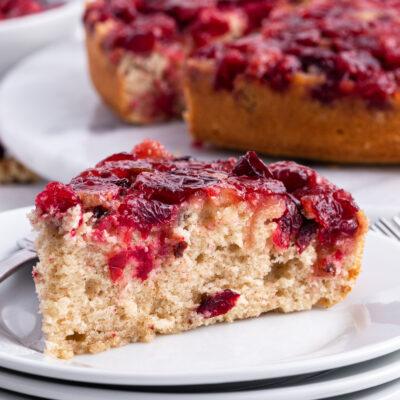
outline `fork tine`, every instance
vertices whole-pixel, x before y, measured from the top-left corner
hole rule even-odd
[[[381,220],[377,220],[371,227],[375,232],[382,234],[389,237],[393,237],[393,235],[381,222]]]
[[[400,241],[400,231],[397,227],[392,224],[385,218],[381,218],[379,222],[390,232],[391,236],[393,236],[398,240]]]
[[[400,229],[400,216],[395,216],[394,218],[393,216],[393,221],[398,228]]]

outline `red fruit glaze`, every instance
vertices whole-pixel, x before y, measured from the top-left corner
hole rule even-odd
[[[283,90],[289,86],[295,74],[302,73],[318,76],[317,82],[309,94],[323,103],[329,103],[339,98],[354,96],[365,100],[370,107],[385,108],[389,106],[389,101],[398,89],[400,80],[400,3],[396,0],[383,2],[378,0],[314,0],[299,6],[276,7],[268,18],[264,20],[262,32],[224,45],[215,44],[200,50],[195,56],[214,58],[217,68],[215,84],[216,88],[232,89],[236,76],[240,74],[268,83],[274,90]]]
[[[37,196],[36,205],[40,214],[49,214],[54,218],[61,218],[68,209],[78,204],[82,206],[84,212],[92,212],[94,235],[94,240],[102,241],[104,232],[119,235],[121,244],[127,247],[117,254],[113,254],[109,261],[110,275],[114,281],[118,280],[128,262],[135,262],[136,276],[144,280],[155,266],[155,260],[169,256],[181,257],[188,244],[180,237],[173,237],[173,231],[189,200],[218,197],[220,193],[226,191],[233,201],[248,201],[250,210],[272,200],[286,203],[286,210],[282,216],[275,220],[277,227],[273,235],[273,242],[279,250],[286,249],[293,241],[301,252],[314,240],[319,244],[333,250],[336,241],[354,237],[358,231],[359,223],[357,214],[358,209],[350,194],[338,188],[310,168],[291,162],[276,162],[268,166],[252,151],[236,160],[208,162],[194,160],[189,157],[173,158],[160,143],[148,140],[134,147],[132,154],[120,153],[109,157],[73,179],[69,185],[52,182]],[[145,251],[144,247],[132,248],[132,235],[139,231],[143,241],[150,239],[149,251]]]
[[[209,295],[204,298],[200,304],[196,309],[196,312],[200,314],[205,318],[210,318],[225,314],[235,306],[237,301],[240,295],[228,289],[221,292],[213,295]]]
[[[46,187],[44,191],[37,195],[35,202],[37,208],[41,214],[52,214],[56,215],[65,213],[70,208],[82,203],[80,198],[74,192],[71,186],[62,184],[57,182],[50,182]]]
[[[137,0],[98,0],[88,5],[84,17],[85,24],[91,32],[97,23],[111,20],[115,22],[114,28],[107,36],[104,42],[105,49],[112,50],[118,48],[141,54],[151,51],[156,47],[156,42],[161,44],[174,42],[186,45],[190,42],[190,47],[200,47],[228,33],[231,29],[228,20],[230,14],[235,11],[247,16],[247,31],[259,29],[263,20],[268,16],[276,0],[191,0],[187,1],[165,0],[149,0],[145,1]]]

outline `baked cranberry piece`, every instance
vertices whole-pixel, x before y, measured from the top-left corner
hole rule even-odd
[[[282,161],[271,164],[269,168],[274,178],[283,182],[288,192],[293,193],[297,189],[303,188],[306,186],[314,186],[320,183],[324,183],[329,184],[326,180],[316,174],[312,169],[305,167],[293,162]]]
[[[52,214],[65,213],[69,209],[81,203],[81,199],[75,194],[73,190],[69,185],[65,185],[58,182],[51,182],[46,186],[45,190],[38,195],[35,200],[36,207],[41,213],[46,214]]]
[[[219,183],[219,180],[213,176],[196,174],[189,171],[185,174],[180,174],[173,172],[170,173],[166,172],[164,173],[156,171],[152,173],[143,172],[139,175],[133,188],[144,192],[148,198],[158,200],[168,204],[179,204],[196,192],[200,190]]]
[[[119,221],[121,225],[133,227],[144,233],[148,234],[153,226],[162,224],[170,220],[175,210],[174,206],[155,200],[151,200],[140,198],[135,195],[127,195],[125,198],[123,203],[118,207]]]
[[[268,178],[272,178],[272,175],[270,171],[263,161],[257,156],[255,152],[249,151],[245,155],[240,157],[234,166],[231,173],[232,175],[241,176],[245,175],[249,177]]]
[[[122,161],[127,161],[125,160],[134,161],[138,158],[134,155],[135,154],[124,152],[122,153],[120,153],[114,154],[106,158],[100,162],[96,165],[96,168],[101,167],[105,165],[109,162]]]
[[[189,29],[195,43],[196,47],[199,47],[209,43],[215,38],[224,35],[229,32],[230,28],[226,15],[223,13],[213,9],[207,9],[202,11],[195,21],[190,27]]]
[[[166,15],[158,14],[152,15],[138,15],[131,24],[125,24],[119,19],[112,30],[108,32],[103,41],[103,46],[107,51],[111,51],[117,48],[122,48],[135,53],[142,54],[147,54],[153,50],[158,40],[169,40],[175,36],[177,29],[175,21]]]
[[[147,139],[142,142],[134,147],[132,150],[132,154],[136,157],[140,159],[145,159],[149,158],[155,161],[164,161],[168,160],[172,158],[172,156],[166,149],[162,144],[154,140]]]
[[[185,241],[181,240],[183,241],[179,241],[178,244],[175,245],[173,249],[174,255],[177,258],[179,258],[183,256],[184,251],[188,246],[188,245]]]
[[[233,88],[233,83],[237,75],[245,71],[247,66],[247,62],[244,56],[237,50],[231,49],[220,59],[218,63],[216,75],[215,86],[218,89],[229,89],[229,90]]]
[[[205,318],[210,318],[225,314],[235,306],[238,299],[240,295],[231,290],[227,289],[222,292],[211,295],[206,296],[201,302],[199,306],[197,307],[196,312],[200,314]]]

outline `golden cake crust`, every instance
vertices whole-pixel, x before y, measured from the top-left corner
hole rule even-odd
[[[309,96],[309,90],[318,78],[299,74],[295,76],[289,88],[281,92],[273,90],[266,84],[240,77],[235,83],[233,92],[214,89],[214,67],[210,62],[201,60],[189,60],[186,74],[185,91],[188,109],[186,116],[193,139],[201,141],[208,141],[220,146],[236,149],[246,149],[251,148],[268,155],[290,157],[345,163],[400,163],[400,96],[398,92],[390,102],[390,109],[384,110],[370,109],[362,99],[353,98],[340,100],[330,105],[325,105]]]
[[[106,53],[102,50],[101,41],[102,36],[96,26],[96,30],[92,33],[86,32],[86,44],[88,64],[91,79],[94,86],[106,104],[118,115],[125,120],[134,123],[146,123],[147,121],[143,120],[133,119],[128,105],[124,100],[123,92],[124,82],[123,76],[119,75],[117,66],[110,61]]]

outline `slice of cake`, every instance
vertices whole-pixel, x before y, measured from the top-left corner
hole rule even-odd
[[[350,163],[400,163],[400,7],[398,1],[356,0],[312,0],[296,7],[280,7],[273,10],[260,33],[227,43],[210,45],[197,51],[189,63],[186,78],[188,120],[192,134],[196,140],[207,141],[226,147],[242,149],[250,148],[271,155]]]
[[[268,15],[274,4],[275,0],[110,0],[98,0],[88,3],[84,19],[86,31],[87,50],[90,74],[94,85],[103,100],[123,119],[130,122],[145,124],[180,118],[184,107],[183,82],[183,66],[187,57],[193,50],[214,42],[221,42],[242,36],[246,32],[259,28],[262,20]]]
[[[367,221],[349,194],[329,182],[312,169],[290,162],[279,162],[266,166],[253,151],[239,158],[212,162],[197,161],[189,157],[174,158],[160,143],[148,140],[136,146],[131,153],[115,154],[77,176],[68,185],[52,181],[36,199],[36,209],[31,216],[32,225],[39,233],[37,247],[40,260],[33,273],[42,312],[47,354],[63,358],[86,352],[94,353],[132,342],[153,340],[156,334],[175,333],[218,322],[254,317],[271,310],[286,312],[309,309],[314,305],[331,306],[343,299],[353,287],[359,272]]]

